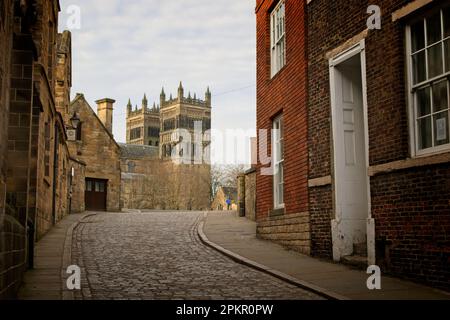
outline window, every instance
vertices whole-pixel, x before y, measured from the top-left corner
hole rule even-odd
[[[78,141],[82,141],[82,123],[80,122],[77,127],[76,130],[76,140]]]
[[[141,128],[134,128],[136,129],[131,129],[130,134],[130,140],[134,140],[142,138],[141,137]]]
[[[128,163],[128,172],[130,173],[134,173],[135,171],[136,165],[135,163],[131,161],[131,162]]]
[[[49,118],[45,124],[45,130],[44,135],[45,135],[44,139],[45,143],[44,164],[45,168],[45,177],[49,177],[50,175],[50,153],[51,139],[50,124],[50,120]]]
[[[286,1],[282,0],[276,7],[272,12],[270,17],[271,39],[271,77],[275,76],[284,66],[286,62],[286,47],[285,24],[285,2]]]
[[[160,133],[160,128],[148,127],[148,136],[151,137],[159,137]]]
[[[281,116],[274,120],[273,125],[273,140],[272,144],[273,148],[272,157],[274,160],[274,209],[280,209],[284,208],[284,128],[283,117]]]
[[[411,121],[412,137],[414,141],[415,154],[420,155],[432,152],[439,152],[450,148],[450,135],[449,98],[450,86],[449,82],[450,76],[450,7],[447,7],[410,25],[408,29],[408,63],[410,68],[409,83],[411,95]]]

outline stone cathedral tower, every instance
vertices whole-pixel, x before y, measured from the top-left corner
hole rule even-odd
[[[160,133],[160,107],[153,103],[152,109],[148,107],[148,101],[145,93],[143,98],[141,108],[135,107],[134,111],[130,99],[127,106],[127,144],[143,145],[159,147]]]
[[[161,159],[171,158],[172,152],[180,141],[173,141],[172,133],[178,129],[187,129],[193,136],[195,128],[195,124],[201,122],[202,134],[211,128],[211,93],[208,87],[206,91],[204,100],[198,99],[196,93],[192,96],[190,92],[185,96],[184,89],[180,81],[177,98],[173,98],[171,93],[168,99],[163,87],[160,97],[160,101],[157,106],[155,102],[152,108],[148,108],[148,102],[145,94],[140,108],[133,108],[130,99],[127,106],[127,144],[142,145],[159,147],[159,154]],[[196,153],[194,140],[192,146],[187,152],[193,155]],[[206,147],[207,143],[203,143],[203,148]]]
[[[191,147],[187,150],[183,150],[194,157],[195,151],[194,134],[196,122],[200,126],[202,134],[211,128],[211,93],[208,87],[205,96],[205,100],[198,99],[195,93],[192,97],[190,91],[185,97],[183,85],[180,81],[177,98],[173,98],[172,94],[167,101],[164,90],[161,91],[160,102],[161,107],[160,111],[161,123],[160,146],[160,155],[162,159],[171,157],[174,149],[180,141],[174,141],[172,134],[176,129],[185,129],[191,133],[192,139]],[[207,143],[202,142],[202,148],[205,148]]]

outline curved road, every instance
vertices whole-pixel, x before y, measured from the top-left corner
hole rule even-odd
[[[76,299],[234,299],[322,299],[316,295],[260,272],[234,262],[201,243],[196,232],[197,222],[204,213],[192,212],[151,212],[147,213],[105,213],[90,217],[78,225],[73,234],[72,261],[82,268],[82,290],[75,294]]]

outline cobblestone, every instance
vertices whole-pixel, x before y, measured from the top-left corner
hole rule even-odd
[[[198,238],[196,231],[196,226],[202,214],[194,212],[151,212],[147,213],[106,213],[91,217],[77,227],[74,233],[72,255],[73,263],[79,265],[82,271],[82,290],[75,293],[75,299],[187,299],[191,300],[210,299],[255,299],[259,300],[272,299],[320,299],[319,296],[247,267],[236,263],[202,244]]]

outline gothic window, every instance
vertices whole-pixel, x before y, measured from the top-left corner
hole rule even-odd
[[[141,128],[135,128],[130,131],[130,139],[133,140],[140,139],[141,137]]]
[[[167,131],[174,130],[176,126],[176,121],[173,117],[173,119],[169,119],[164,121],[163,125],[164,129],[164,131]]]
[[[149,127],[148,128],[148,136],[151,137],[159,137],[160,133],[160,129],[159,128]]]

